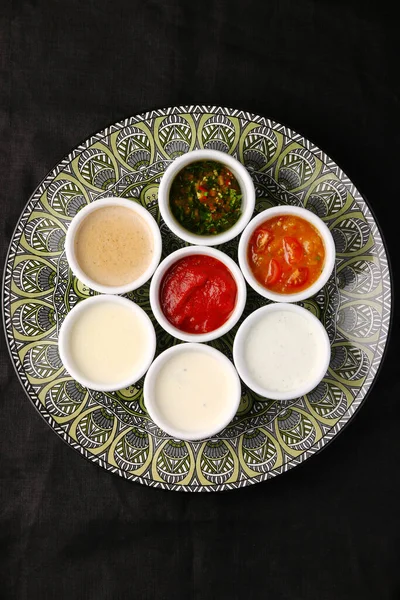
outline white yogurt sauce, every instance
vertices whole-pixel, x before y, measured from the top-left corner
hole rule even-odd
[[[194,351],[187,351],[172,355],[164,364],[157,375],[154,390],[155,406],[160,418],[174,428],[193,434],[211,429],[222,421],[232,405],[232,397],[236,395],[235,380],[231,373],[223,363],[215,357],[204,352]]]
[[[256,383],[266,389],[277,392],[288,392],[300,388],[315,377],[322,367],[326,354],[318,324],[302,315],[291,311],[280,310],[268,312],[251,328],[246,337],[244,349],[244,356],[249,372]]]
[[[142,320],[127,307],[109,302],[100,302],[89,306],[78,315],[71,328],[69,340],[69,348],[71,359],[77,370],[88,380],[102,384],[111,385],[127,379],[141,368],[143,357],[147,355],[151,341],[146,327]]]

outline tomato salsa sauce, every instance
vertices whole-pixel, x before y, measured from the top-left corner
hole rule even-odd
[[[256,228],[249,242],[247,259],[252,272],[259,283],[268,289],[277,293],[291,294],[304,290],[313,284],[321,274],[325,259],[325,249],[323,241],[318,231],[312,224],[298,216],[289,214],[274,217],[266,221]]]
[[[235,307],[237,294],[237,285],[230,271],[221,261],[206,255],[190,255],[175,262],[166,273],[161,283],[160,290],[160,304],[164,315],[172,325],[184,332],[197,334],[211,332],[223,325],[228,319]]]
[[[173,181],[170,192],[170,205],[173,215],[184,228],[193,233],[200,235],[213,235],[227,231],[235,224],[241,215],[242,201],[241,189],[237,180],[231,171],[221,163],[209,160],[195,162],[188,165],[179,172]]]

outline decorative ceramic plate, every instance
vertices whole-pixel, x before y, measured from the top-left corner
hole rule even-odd
[[[339,167],[316,146],[284,126],[244,111],[208,106],[185,106],[147,112],[112,125],[81,144],[44,179],[29,201],[14,232],[6,264],[3,288],[5,330],[12,360],[25,391],[44,419],[63,440],[96,464],[130,480],[165,489],[192,491],[218,491],[242,487],[274,477],[308,459],[334,438],[360,407],[377,373],[387,341],[391,310],[391,282],[386,253],[377,224],[361,195]],[[192,444],[171,438],[150,421],[143,403],[142,382],[115,393],[96,393],[79,385],[65,371],[59,357],[57,343],[59,328],[66,314],[78,302],[95,294],[72,275],[65,259],[64,246],[65,234],[72,217],[85,205],[109,194],[129,198],[146,206],[160,224],[163,240],[163,257],[185,244],[171,233],[160,218],[156,195],[163,171],[175,157],[196,148],[211,148],[232,154],[248,168],[256,185],[256,212],[277,204],[304,206],[318,214],[327,223],[335,239],[337,254],[335,272],[322,291],[302,304],[322,321],[331,339],[332,357],[328,372],[319,386],[306,396],[284,403],[263,398],[243,387],[240,408],[233,422],[217,437]],[[148,284],[128,295],[151,316]],[[231,358],[236,328],[211,344]],[[178,342],[156,324],[159,352]],[[250,289],[245,316],[267,302]],[[237,239],[220,248],[237,260]]]

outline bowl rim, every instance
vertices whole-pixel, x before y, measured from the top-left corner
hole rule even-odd
[[[166,169],[161,179],[158,194],[158,204],[162,218],[171,231],[182,240],[195,245],[215,246],[231,240],[240,234],[252,217],[255,206],[255,189],[253,181],[247,169],[240,161],[230,154],[216,150],[208,149],[196,149],[188,152],[174,160]],[[186,166],[193,162],[207,159],[214,160],[228,166],[238,180],[242,193],[242,201],[244,209],[237,222],[227,231],[212,236],[198,235],[188,231],[177,222],[169,206],[169,193],[172,182],[176,175]]]
[[[312,391],[322,380],[328,371],[331,355],[331,346],[328,334],[320,320],[312,313],[306,309],[295,304],[287,303],[274,303],[259,308],[252,313],[243,321],[236,334],[233,345],[233,360],[240,377],[245,384],[252,390],[264,398],[283,401],[296,399]],[[244,350],[246,338],[250,330],[266,313],[278,311],[285,311],[300,314],[311,321],[315,324],[323,341],[324,351],[324,356],[321,362],[321,366],[316,375],[306,383],[294,391],[285,392],[281,392],[270,390],[261,386],[255,382],[249,372],[244,355]]]
[[[123,294],[136,289],[145,284],[152,276],[160,261],[162,250],[162,239],[160,230],[154,218],[149,211],[136,201],[114,196],[107,196],[107,197],[96,200],[87,205],[78,212],[73,218],[68,227],[65,240],[65,247],[66,257],[69,265],[76,277],[91,289],[104,294]],[[149,265],[145,271],[137,278],[126,284],[118,286],[110,286],[99,283],[89,277],[80,266],[75,256],[74,242],[80,226],[89,214],[95,211],[110,206],[120,206],[133,211],[143,219],[149,228],[153,241],[153,255]]]
[[[200,343],[182,343],[171,347],[162,352],[153,362],[146,375],[143,388],[144,405],[150,417],[158,427],[176,439],[188,441],[196,441],[206,439],[214,436],[220,432],[231,423],[236,414],[239,407],[241,396],[241,384],[239,376],[232,362],[220,351],[208,345]],[[224,417],[217,425],[201,431],[193,435],[173,426],[161,417],[157,411],[154,393],[154,387],[157,376],[160,370],[172,355],[190,351],[202,352],[214,356],[224,365],[231,376],[235,386],[235,394],[231,394],[232,402]]]
[[[238,259],[240,267],[247,282],[254,290],[262,296],[272,301],[284,303],[298,302],[307,299],[319,292],[326,283],[334,270],[336,254],[335,243],[331,233],[329,229],[322,219],[308,209],[301,207],[285,205],[279,205],[267,209],[256,215],[247,225],[240,238],[238,246]],[[323,241],[325,249],[325,261],[323,269],[317,280],[310,286],[304,290],[290,294],[283,294],[272,291],[261,285],[254,276],[248,264],[247,257],[247,249],[250,238],[257,226],[275,216],[290,214],[298,216],[311,223],[319,232]]]
[[[146,373],[153,360],[156,349],[156,335],[155,330],[150,318],[142,308],[131,300],[117,295],[109,294],[101,294],[81,301],[72,308],[65,318],[60,328],[58,339],[58,347],[60,358],[64,367],[72,378],[82,385],[92,390],[105,392],[116,391],[126,388],[135,383]],[[68,346],[71,329],[78,316],[84,311],[89,309],[91,305],[106,302],[118,304],[126,307],[142,320],[148,332],[149,344],[147,354],[141,368],[136,371],[131,377],[112,384],[107,384],[90,380],[80,373],[71,356]]]
[[[151,309],[155,318],[161,327],[171,335],[179,340],[187,342],[207,342],[218,338],[224,335],[233,328],[242,315],[245,308],[247,297],[247,290],[245,281],[242,272],[236,263],[227,255],[221,251],[211,247],[203,246],[186,246],[175,251],[167,256],[156,269],[150,284],[149,296]],[[198,254],[210,256],[222,262],[228,269],[231,273],[235,281],[237,288],[237,295],[235,307],[226,322],[218,328],[210,332],[197,334],[185,332],[180,330],[170,323],[164,315],[160,304],[159,295],[160,288],[164,275],[172,265],[185,256],[196,255]]]

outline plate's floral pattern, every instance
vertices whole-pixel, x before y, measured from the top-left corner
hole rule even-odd
[[[97,134],[79,146],[46,177],[27,204],[14,233],[7,258],[3,290],[4,323],[12,360],[26,393],[47,422],[68,443],[95,463],[128,479],[171,490],[216,491],[246,486],[270,478],[304,461],[331,440],[359,408],[377,372],[387,340],[391,306],[390,276],[385,250],[377,225],[362,197],[339,167],[314,145],[287,128],[257,115],[218,107],[186,106],[153,111],[121,121]],[[234,422],[217,437],[193,444],[169,438],[149,419],[143,403],[142,379],[135,385],[115,393],[99,393],[83,388],[66,373],[59,358],[57,342],[59,328],[66,314],[78,302],[95,294],[72,275],[64,255],[65,232],[73,216],[86,204],[112,194],[141,203],[154,215],[162,231],[164,256],[185,244],[170,233],[160,218],[157,202],[158,185],[165,169],[174,158],[196,148],[212,148],[232,154],[244,163],[255,181],[258,212],[277,203],[304,206],[318,214],[327,223],[335,239],[337,254],[335,272],[323,290],[302,304],[322,320],[332,343],[332,360],[324,380],[309,394],[286,404],[261,398],[244,387],[240,407]],[[148,284],[127,295],[150,313]],[[211,344],[232,358],[232,344],[236,329]],[[177,342],[156,325],[159,352]],[[250,290],[245,316],[266,302]],[[221,247],[236,261],[237,239]]]

